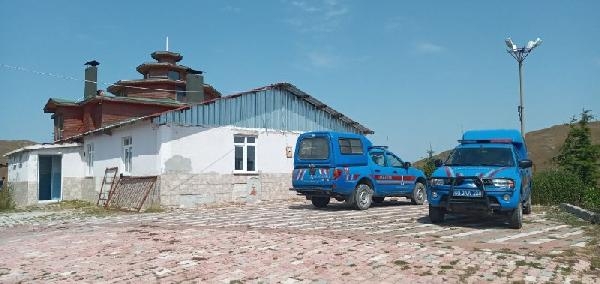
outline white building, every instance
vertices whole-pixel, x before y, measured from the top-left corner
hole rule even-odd
[[[329,130],[369,134],[373,132],[288,83],[280,83],[253,90],[174,110],[129,120],[64,139],[65,142],[77,141],[81,144],[58,144],[44,147],[37,145],[32,148],[26,147],[9,153],[9,180],[15,190],[16,199],[19,205],[30,205],[47,198],[43,189],[49,186],[53,190],[49,200],[81,199],[96,202],[106,167],[118,167],[121,174],[128,176],[158,176],[158,182],[149,202],[169,207],[193,207],[201,204],[225,202],[252,202],[262,200],[286,199],[295,195],[289,191],[295,143],[299,134],[306,131]],[[26,170],[15,167],[24,155],[27,159]],[[50,182],[43,178],[47,171],[53,173]],[[49,170],[47,164],[48,156],[51,160]]]

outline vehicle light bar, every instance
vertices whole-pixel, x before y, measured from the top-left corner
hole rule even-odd
[[[469,144],[488,143],[502,143],[509,144],[513,143],[513,140],[511,139],[484,139],[482,140],[458,140],[459,143],[464,144]]]

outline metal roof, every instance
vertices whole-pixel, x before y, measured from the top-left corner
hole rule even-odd
[[[63,148],[78,147],[82,145],[79,143],[64,143],[62,144],[37,144],[23,147],[9,152],[4,154],[3,156],[7,157],[8,156],[16,153],[35,150],[44,149],[48,149]]]
[[[262,91],[274,89],[279,90],[286,90],[298,98],[310,104],[315,108],[323,111],[329,114],[334,118],[339,120],[349,125],[357,130],[360,134],[372,134],[375,132],[323,103],[315,98],[302,91],[290,83],[277,83],[274,84],[258,88],[248,91],[222,97],[207,101],[194,105],[186,105],[179,108],[158,113],[129,119],[89,131],[73,136],[65,138],[59,141],[67,141],[80,138],[95,133],[97,133],[135,123],[143,120],[157,118],[166,115],[179,113],[195,106],[209,105],[221,100],[230,100],[238,97],[257,93]]]

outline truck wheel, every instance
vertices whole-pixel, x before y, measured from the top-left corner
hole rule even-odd
[[[424,203],[425,197],[425,187],[422,183],[418,182],[417,182],[413,191],[411,198],[411,203],[414,205],[421,205]]]
[[[358,184],[354,192],[353,197],[353,204],[355,208],[361,210],[365,210],[369,208],[372,202],[372,199],[373,191],[368,184]]]
[[[518,229],[522,228],[523,208],[522,204],[519,203],[517,207],[513,211],[509,218],[509,227],[514,229]]]
[[[523,214],[531,214],[532,210],[531,196],[531,192],[524,205],[523,212]]]
[[[440,223],[444,221],[445,213],[445,212],[444,208],[438,207],[436,207],[429,205],[429,216],[432,223],[437,224],[435,223]]]
[[[326,207],[329,203],[330,202],[330,198],[329,197],[315,196],[311,198],[311,200],[313,205],[318,208],[322,208]]]
[[[385,198],[386,197],[373,197],[372,200],[373,198],[373,203],[377,203],[378,204],[383,203],[383,202]]]

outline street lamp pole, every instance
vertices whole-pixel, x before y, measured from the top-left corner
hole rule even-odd
[[[505,42],[508,48],[507,51],[518,62],[519,74],[519,87],[520,103],[518,107],[518,112],[520,124],[521,135],[525,136],[524,121],[524,111],[523,88],[523,81],[522,74],[523,62],[532,50],[541,44],[542,40],[538,38],[534,41],[529,41],[525,47],[517,47],[510,38],[506,38]]]

